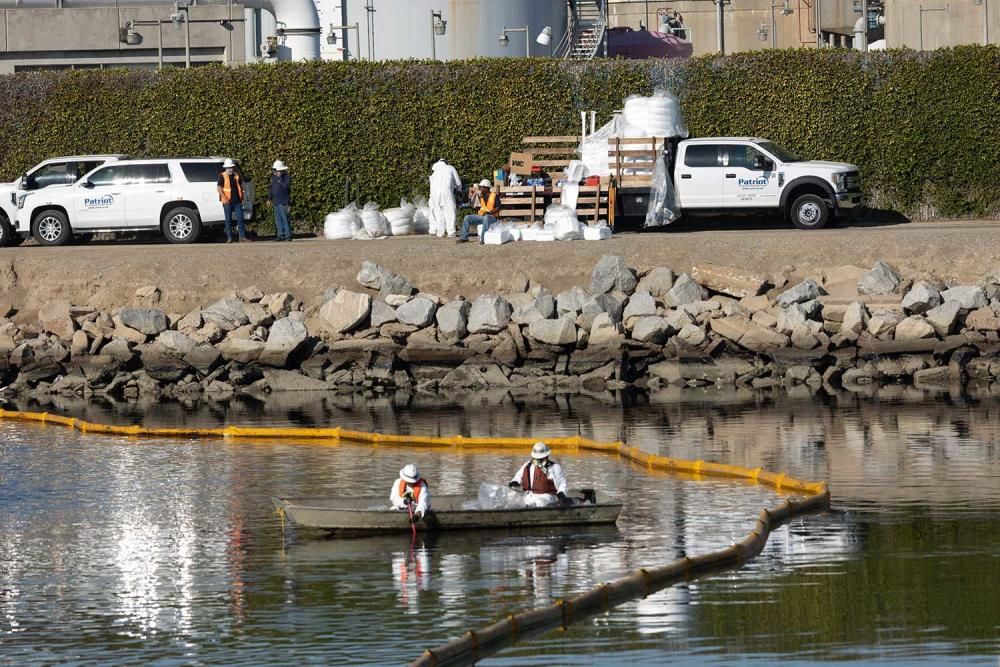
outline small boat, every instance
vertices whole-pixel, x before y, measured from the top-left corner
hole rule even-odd
[[[414,522],[418,531],[432,531],[612,524],[616,522],[621,511],[622,503],[591,489],[571,492],[572,504],[563,504],[542,508],[529,507],[506,509],[466,509],[462,507],[471,499],[458,495],[432,497],[432,507],[423,518]],[[304,527],[351,533],[406,532],[411,530],[409,512],[391,509],[384,497],[328,498],[282,498],[272,497],[272,501],[276,509],[293,523]]]

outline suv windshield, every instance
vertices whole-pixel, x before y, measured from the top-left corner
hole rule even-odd
[[[779,146],[769,141],[764,141],[757,144],[764,150],[770,153],[776,157],[782,162],[788,163],[795,162],[799,162],[803,161],[802,159],[790,151]]]

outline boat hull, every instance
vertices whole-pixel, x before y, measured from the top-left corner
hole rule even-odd
[[[423,518],[414,522],[418,531],[435,531],[539,527],[574,525],[598,525],[616,523],[623,504],[596,493],[596,502],[541,508],[530,508],[479,510],[462,509],[462,503],[469,499],[463,496],[434,496],[431,508]],[[391,510],[383,498],[272,498],[273,505],[295,525],[332,531],[356,533],[401,532],[411,530],[409,515],[406,511]]]

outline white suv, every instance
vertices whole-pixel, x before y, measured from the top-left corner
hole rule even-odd
[[[80,179],[83,175],[108,162],[126,159],[124,155],[109,154],[111,155],[87,155],[58,157],[45,160],[29,170],[13,182],[0,183],[0,246],[16,245],[23,241],[27,234],[17,234],[17,198],[19,193],[51,187],[62,187],[71,185]]]
[[[40,245],[64,245],[75,234],[83,233],[158,230],[172,243],[192,243],[198,239],[204,227],[221,226],[224,220],[223,208],[217,192],[217,182],[222,170],[223,157],[122,160],[93,169],[71,186],[24,192],[18,195],[17,232],[32,234]],[[245,182],[244,212],[247,220],[252,218],[254,200],[252,184]]]

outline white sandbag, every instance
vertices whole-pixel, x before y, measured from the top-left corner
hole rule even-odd
[[[361,218],[362,224],[366,232],[373,238],[390,235],[390,231],[388,223],[384,215],[379,209],[378,204],[374,202],[369,202],[364,207],[361,213]]]
[[[533,240],[542,242],[555,241],[556,239],[555,232],[553,231],[543,229],[537,231]]]
[[[416,198],[413,203],[415,208],[413,217],[415,234],[429,234],[431,226],[431,215],[430,208],[427,204],[427,200],[423,198]]]
[[[537,233],[541,230],[539,228],[532,226],[528,227],[520,229],[520,240],[525,241],[532,241],[536,240]]]
[[[575,210],[577,208],[580,186],[576,181],[562,186],[561,199],[562,204],[567,207]]]
[[[386,209],[383,213],[388,223],[390,231],[392,236],[414,235],[415,231],[414,219],[416,207],[403,200],[401,207]]]
[[[344,239],[348,239],[352,238],[355,232],[360,229],[362,224],[360,215],[355,204],[352,203],[339,211],[328,214],[324,221],[324,238],[332,240]]]
[[[573,240],[583,238],[582,229],[575,210],[564,205],[553,204],[546,208],[544,229],[551,232],[557,240]]]
[[[483,237],[483,243],[486,245],[500,245],[514,241],[514,239],[510,231],[504,228],[491,228],[486,231]]]
[[[605,225],[603,226],[588,226],[583,228],[583,238],[586,240],[605,240],[611,238],[612,234],[612,230]]]

